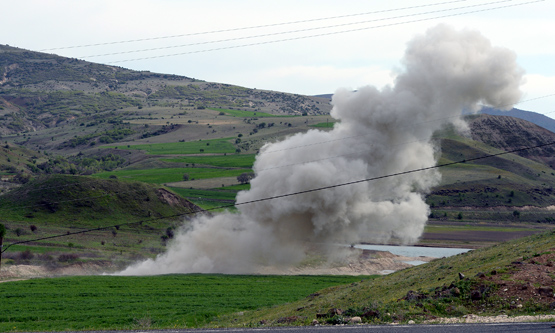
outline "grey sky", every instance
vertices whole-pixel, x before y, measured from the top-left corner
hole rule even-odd
[[[233,1],[123,0],[19,0],[2,3],[3,16],[0,25],[0,43],[38,51],[61,47],[160,37],[274,24],[340,16],[347,17],[294,24],[138,42],[53,50],[47,52],[102,63],[110,63],[127,68],[180,75],[255,88],[306,94],[332,93],[340,87],[356,88],[368,85],[382,86],[391,83],[407,42],[414,36],[441,22],[455,27],[478,30],[494,44],[516,51],[519,64],[525,69],[524,100],[555,93],[555,3],[550,0],[533,2],[525,1],[454,1],[428,0],[410,1],[402,0],[378,1],[356,0],[334,1],[310,0],[257,1],[237,0]],[[555,117],[555,96],[517,104],[517,108],[544,113]],[[152,51],[97,57],[90,56],[108,53],[118,53],[152,48],[167,48]],[[208,44],[181,47],[176,46],[194,43]],[[145,57],[157,58],[132,61],[127,60]],[[293,30],[305,30],[297,33],[285,33]],[[261,45],[238,47],[254,43]],[[265,37],[249,38],[257,34]],[[377,11],[381,13],[358,15]],[[215,42],[229,39],[234,41]],[[283,39],[294,40],[275,42]],[[177,56],[166,55],[184,53]],[[305,38],[314,35],[324,36]]]

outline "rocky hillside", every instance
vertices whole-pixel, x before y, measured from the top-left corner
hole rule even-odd
[[[502,150],[509,151],[534,146],[547,144],[555,142],[555,133],[528,121],[508,116],[496,116],[484,114],[473,118],[469,123],[472,135],[472,139]],[[521,151],[517,153],[520,156],[542,163],[551,167],[555,164],[555,145],[549,145],[544,147]]]
[[[539,113],[528,111],[518,109],[514,108],[508,111],[504,111],[488,107],[484,107],[479,113],[500,116],[509,116],[529,121],[550,131],[555,133],[555,119],[549,117]]]
[[[280,115],[309,115],[328,114],[331,108],[327,99],[278,92],[244,88],[225,84],[206,82],[181,76],[152,73],[147,71],[134,71],[119,67],[96,64],[90,62],[0,45],[0,134],[4,135],[37,130],[56,126],[66,121],[110,111],[120,110],[133,107],[138,108],[158,107],[205,108],[214,107],[258,111]]]

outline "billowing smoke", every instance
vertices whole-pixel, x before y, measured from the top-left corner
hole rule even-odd
[[[477,110],[480,103],[507,108],[519,100],[523,71],[517,66],[515,53],[494,46],[477,31],[457,31],[449,26],[439,25],[410,41],[402,62],[403,68],[396,77],[394,86],[388,86],[380,90],[370,85],[355,91],[340,88],[334,95],[332,115],[339,123],[330,131],[313,130],[292,136],[280,142],[267,144],[261,149],[254,166],[256,176],[251,182],[251,190],[238,193],[237,203],[289,194],[433,166],[437,162],[438,152],[431,135],[447,124],[465,127],[460,117],[462,109]],[[332,253],[338,244],[350,244],[362,241],[380,242],[413,243],[421,236],[430,211],[423,196],[441,180],[439,170],[432,169],[237,206],[240,213],[226,213],[212,217],[199,217],[180,232],[163,255],[127,268],[122,274],[150,274],[198,272],[251,273],[266,265],[279,266],[293,265],[303,259],[308,246]]]

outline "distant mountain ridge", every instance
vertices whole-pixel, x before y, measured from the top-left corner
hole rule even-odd
[[[486,114],[474,116],[469,120],[469,124],[473,140],[482,142],[490,146],[507,151],[509,151],[541,145],[547,145],[539,148],[523,150],[516,154],[551,167],[555,164],[555,149],[549,143],[555,142],[555,133],[545,128],[535,124],[527,120],[521,119],[514,116],[498,116]]]
[[[550,131],[555,133],[555,120],[542,114],[535,112],[522,110],[514,108],[508,111],[504,111],[497,109],[489,107],[484,107],[478,112],[481,114],[487,114],[497,116],[509,116],[521,119],[526,120]],[[318,95],[314,95],[313,97],[323,98],[327,98],[331,101],[333,94],[320,94]],[[465,115],[470,113],[463,112]]]
[[[514,108],[508,111],[504,111],[488,107],[484,107],[479,113],[500,116],[509,116],[529,121],[552,132],[555,132],[555,120],[542,114],[535,112],[530,111],[526,111]]]

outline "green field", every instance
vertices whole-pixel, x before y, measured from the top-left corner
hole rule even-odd
[[[226,109],[216,108],[209,108],[212,110],[222,112],[230,116],[244,118],[255,118],[276,117],[296,117],[294,116],[284,116],[269,114],[270,113],[258,112],[249,111],[237,110]]]
[[[209,165],[219,167],[230,167],[247,168],[251,168],[254,163],[255,159],[255,154],[232,154],[234,155],[204,156],[191,156],[171,158],[162,158],[159,160],[174,163],[181,163],[201,165]]]
[[[212,154],[235,153],[236,148],[231,142],[230,140],[235,138],[223,138],[219,139],[202,140],[196,141],[162,143],[120,146],[105,146],[105,148],[131,149],[144,150],[149,154],[157,155],[172,154],[197,154],[201,153],[206,154]]]
[[[333,127],[336,122],[334,121],[330,122],[322,123],[316,123],[318,124],[311,125],[311,127],[322,128],[333,128]]]
[[[183,174],[188,174],[191,180],[225,177],[236,177],[245,172],[253,172],[249,169],[229,169],[207,168],[197,168],[190,167],[186,168],[168,168],[141,170],[120,170],[98,173],[92,176],[106,179],[113,175],[122,180],[133,180],[142,182],[159,184],[183,181]]]
[[[201,198],[205,198],[219,200],[230,200],[234,201],[238,191],[228,190],[217,190],[219,189],[207,190],[195,189],[179,188],[173,187],[172,190],[182,196],[188,198],[194,197]]]
[[[163,329],[200,327],[213,320],[216,316],[258,309],[299,300],[323,288],[356,282],[371,277],[351,276],[274,276],[208,275],[193,274],[189,275],[171,275],[147,277],[125,277],[103,276],[73,277],[41,279],[0,283],[0,331],[4,332],[37,330],[46,331],[128,329]]]

